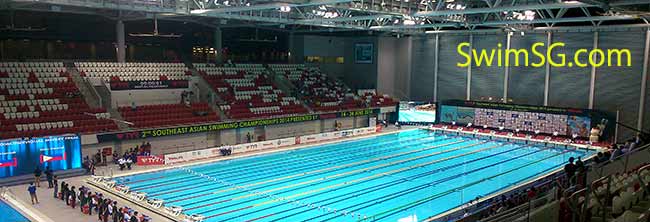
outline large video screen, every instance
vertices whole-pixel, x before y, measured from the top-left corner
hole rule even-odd
[[[532,132],[539,130],[541,133],[552,134],[556,132],[560,135],[571,135],[575,134],[581,137],[588,137],[591,124],[591,119],[587,117],[563,114],[558,114],[538,112],[532,112],[509,110],[480,108],[442,105],[440,110],[441,122],[451,123],[455,122],[460,125],[464,125],[471,123],[476,126],[486,126],[492,128],[498,128],[502,127],[505,129],[513,130],[517,129]]]
[[[400,102],[400,106],[398,114],[398,121],[404,123],[434,123],[436,120],[436,105],[431,103],[419,102],[411,101],[407,102],[405,101]]]
[[[82,157],[80,139],[78,135],[67,135],[63,136],[54,136],[25,139],[4,140],[0,141],[0,178],[28,174],[32,174],[37,166],[43,170],[48,167],[55,171],[60,170],[72,169],[81,167],[81,161]]]

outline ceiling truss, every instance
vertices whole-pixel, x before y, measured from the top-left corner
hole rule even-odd
[[[85,0],[0,0],[0,10],[26,10],[99,15],[113,19],[128,20],[151,19],[155,16],[160,19],[193,22],[213,27],[262,27],[299,33],[322,32],[355,31],[410,33],[415,34],[430,31],[478,30],[484,29],[525,30],[569,25],[598,27],[623,21],[627,24],[648,24],[646,19],[649,15],[650,0],[620,0],[607,2],[598,0],[565,1],[547,0],[291,0],[280,2],[270,2],[265,0]],[[534,18],[519,19],[525,13],[532,13]]]

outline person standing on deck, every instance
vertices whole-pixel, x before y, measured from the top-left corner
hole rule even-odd
[[[34,182],[37,187],[40,187],[40,180],[42,173],[41,168],[37,166],[35,170],[34,171],[34,177],[35,181]]]
[[[59,192],[58,176],[54,175],[53,178],[53,196],[54,198],[58,198],[58,190]]]
[[[36,192],[36,186],[32,183],[30,183],[28,187],[28,191],[30,195],[32,204],[37,204],[39,203]]]
[[[70,206],[74,209],[75,207],[77,195],[75,189],[77,188],[74,186],[72,186],[69,193],[70,193],[69,196]]]
[[[47,182],[48,180],[48,189],[54,187],[53,182],[53,172],[49,166],[47,166],[45,171]]]

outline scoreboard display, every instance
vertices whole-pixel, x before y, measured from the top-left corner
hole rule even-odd
[[[28,174],[32,174],[37,167],[44,171],[46,167],[50,167],[53,171],[60,170],[72,169],[81,167],[81,146],[79,136],[71,134],[63,136],[54,136],[24,139],[4,140],[0,141],[0,178]]]
[[[560,135],[569,136],[576,135],[580,137],[588,137],[592,124],[601,125],[608,122],[611,117],[607,114],[599,111],[593,110],[574,109],[510,104],[470,101],[452,100],[443,102],[439,106],[439,122],[446,123],[455,123],[459,125],[465,125],[469,123],[479,127],[486,126],[490,128],[503,128],[509,130],[517,130],[529,132],[533,132],[538,131],[545,134],[552,134],[556,132]]]
[[[475,111],[475,116],[473,124],[477,126],[485,126],[493,128],[518,129],[522,131],[526,131],[533,132],[538,130],[542,133],[552,134],[553,132],[557,132],[560,134],[566,134],[567,130],[567,121],[568,117],[565,115],[538,113],[491,109],[478,108]]]

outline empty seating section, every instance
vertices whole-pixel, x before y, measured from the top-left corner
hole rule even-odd
[[[28,137],[68,133],[89,132],[98,132],[118,129],[114,122],[107,120],[98,120],[95,116],[87,114],[106,113],[106,109],[91,109],[79,95],[78,90],[62,63],[46,62],[2,62],[0,66],[0,138]]]
[[[387,95],[379,96],[381,95],[376,95],[376,93],[365,93],[367,94],[361,95],[361,100],[363,101],[371,107],[379,107],[396,106],[399,102],[391,98]]]
[[[592,183],[592,189],[595,196],[591,197],[587,207],[591,216],[591,221],[647,221],[638,219],[641,215],[646,214],[645,217],[650,213],[650,202],[648,198],[650,194],[647,192],[649,187],[648,181],[650,181],[650,170],[647,166],[633,171],[612,175],[608,186],[608,178],[603,178]],[[607,209],[606,219],[601,218],[606,207]],[[580,196],[579,201],[584,203],[584,197]]]
[[[205,103],[196,103],[198,104],[193,104],[189,107],[183,104],[172,104],[150,105],[137,106],[135,110],[130,107],[119,107],[118,109],[125,121],[133,123],[132,128],[144,128],[161,126],[180,125],[204,122],[214,122],[219,120],[218,115]]]
[[[286,96],[284,92],[276,87],[269,78],[267,69],[260,64],[239,64],[234,67],[217,67],[212,65],[200,64],[194,64],[201,75],[211,86],[218,95],[224,102],[219,106],[229,117],[235,119],[257,118],[295,114],[306,113],[309,111],[294,97]]]
[[[192,74],[185,65],[181,63],[124,63],[102,62],[75,62],[75,65],[83,76],[91,78],[99,78],[107,82],[112,81],[146,81],[169,80],[187,80],[187,76]]]
[[[352,91],[340,81],[330,78],[315,67],[306,67],[302,64],[273,64],[269,65],[274,72],[278,74],[282,74],[293,83],[294,86],[298,89],[298,93],[304,97],[301,99],[311,106],[314,111],[332,111],[352,109],[365,107],[362,101],[357,98]]]

